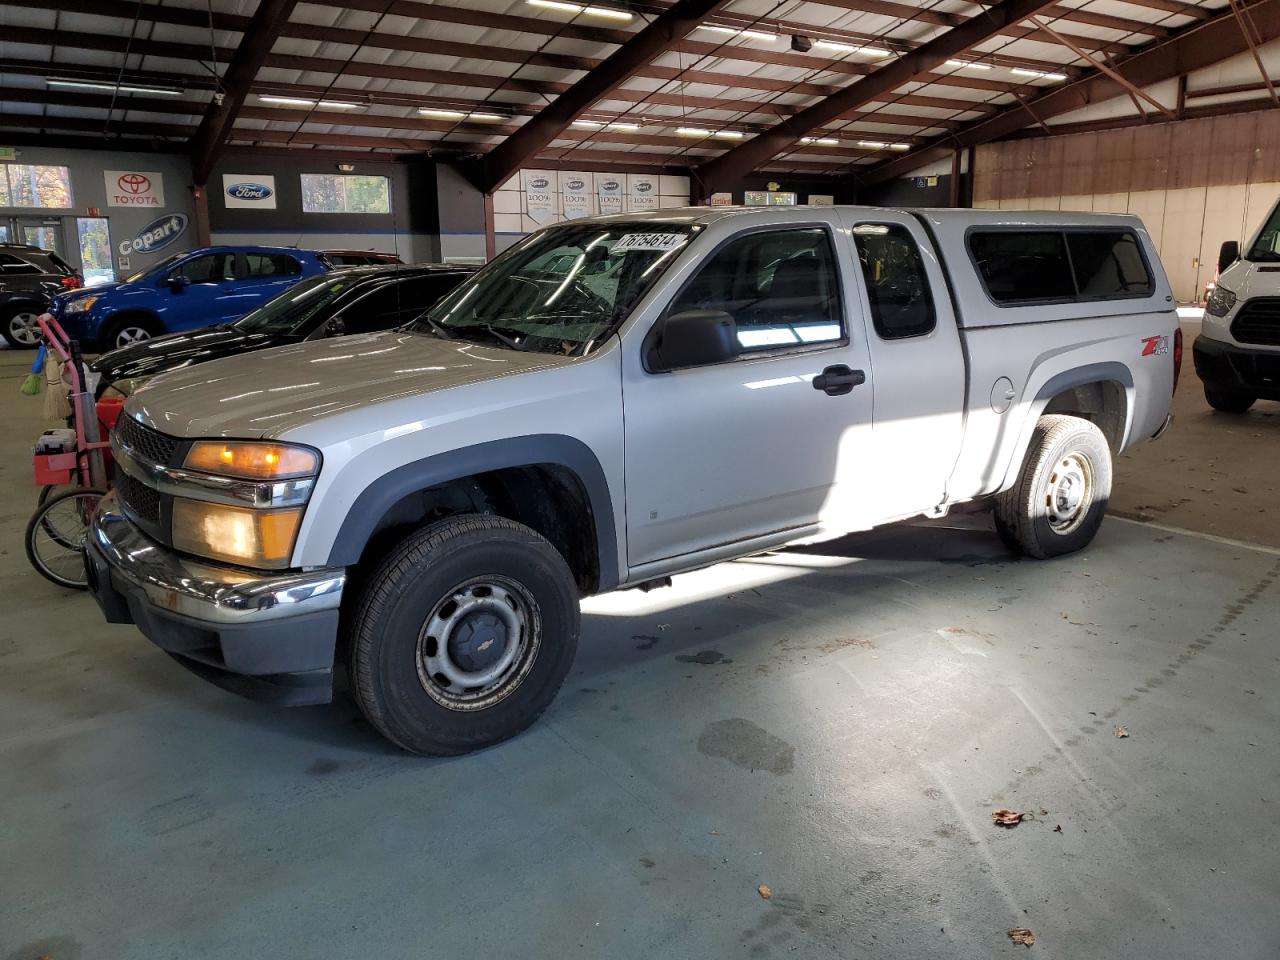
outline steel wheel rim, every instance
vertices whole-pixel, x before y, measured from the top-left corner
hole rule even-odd
[[[151,335],[145,328],[138,326],[126,326],[119,331],[116,338],[116,347],[123,347],[135,343],[151,339]]]
[[[31,312],[21,312],[12,316],[9,321],[9,333],[15,341],[24,346],[38,346],[40,337],[37,320],[38,315]]]
[[[449,591],[434,607],[421,628],[416,647],[416,664],[422,688],[434,701],[453,711],[467,712],[491,707],[514,692],[526,677],[536,659],[541,640],[541,622],[537,603],[524,585],[504,577],[489,575],[468,580]]]
[[[1073,451],[1058,460],[1049,474],[1045,499],[1048,522],[1051,529],[1059,535],[1068,535],[1080,527],[1088,513],[1093,500],[1094,484],[1094,473],[1091,461],[1081,452]]]
[[[52,500],[41,512],[40,521],[34,525],[30,544],[32,553],[42,572],[50,579],[64,586],[84,588],[87,584],[83,555],[91,519],[102,497],[100,492],[83,491]]]

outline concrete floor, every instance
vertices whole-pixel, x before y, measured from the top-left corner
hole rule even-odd
[[[682,577],[671,590],[590,600],[577,664],[558,701],[536,727],[511,743],[462,759],[429,762],[390,750],[347,704],[283,712],[243,701],[194,679],[128,627],[105,626],[89,598],[55,589],[28,569],[19,541],[33,499],[27,460],[40,403],[15,393],[27,355],[0,354],[0,391],[8,423],[0,442],[0,547],[0,960],[297,957],[626,957],[987,958],[1025,954],[1005,937],[1009,927],[1031,927],[1036,958],[1269,958],[1280,956],[1280,651],[1280,533],[1273,501],[1280,405],[1264,405],[1241,422],[1207,414],[1193,374],[1184,378],[1176,430],[1120,466],[1116,504],[1124,512],[1269,546],[1255,547],[1114,518],[1087,553],[1050,563],[1009,561],[982,516],[899,528]],[[993,807],[1023,810],[1033,817],[1011,830],[991,825]]]

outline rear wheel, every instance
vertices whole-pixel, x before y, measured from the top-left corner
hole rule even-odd
[[[460,754],[505,740],[529,726],[552,701],[573,662],[580,626],[577,588],[571,572],[560,553],[535,531],[502,517],[467,515],[440,520],[412,534],[393,549],[366,583],[351,623],[349,664],[354,697],[367,718],[383,735],[406,750],[429,755]]]
[[[25,542],[28,559],[40,574],[60,586],[75,589],[86,589],[87,577],[84,564],[84,548],[91,520],[105,492],[97,489],[75,489],[49,498],[32,516],[27,526]]]
[[[34,349],[39,345],[40,331],[37,321],[40,311],[28,306],[20,306],[5,313],[0,332],[11,347],[22,349]]]
[[[1205,386],[1204,391],[1207,402],[1214,410],[1225,413],[1240,414],[1246,412],[1256,401],[1256,397],[1242,392]]]
[[[114,320],[107,325],[101,336],[101,344],[104,351],[108,351],[153,338],[160,329],[155,321],[147,317],[125,316]]]
[[[1096,425],[1079,417],[1048,415],[1039,419],[1018,481],[997,498],[994,515],[998,533],[1006,544],[1029,556],[1042,559],[1080,550],[1091,542],[1102,523],[1109,499],[1112,479],[1111,453],[1105,438]]]

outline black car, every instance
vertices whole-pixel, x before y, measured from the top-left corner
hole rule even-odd
[[[30,349],[39,345],[39,330],[35,319],[46,310],[53,296],[83,286],[83,281],[74,269],[53,252],[29,245],[0,243],[0,334],[11,347]]]
[[[162,372],[223,357],[299,342],[306,339],[386,330],[411,321],[465,280],[476,268],[468,266],[441,265],[415,266],[394,265],[348,268],[307,278],[234,323],[201,328],[138,342],[104,354],[90,365],[90,370],[100,376],[95,393],[100,397],[109,390],[128,396],[136,382]]]
[[[390,265],[399,264],[403,262],[397,254],[372,251],[338,250],[324,250],[319,252],[319,258],[333,269],[350,266],[383,265]]]

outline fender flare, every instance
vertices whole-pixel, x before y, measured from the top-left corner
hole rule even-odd
[[[1134,380],[1131,372],[1126,365],[1118,361],[1107,361],[1087,364],[1061,372],[1049,378],[1037,391],[1031,403],[1020,432],[1013,456],[1007,466],[999,491],[1006,490],[1014,482],[1020,470],[1036,424],[1046,406],[1055,396],[1071,388],[1101,381],[1116,381],[1124,387],[1126,398],[1125,427],[1120,447],[1122,451],[1127,445],[1133,421],[1134,399]]]
[[[605,473],[593,451],[583,441],[564,435],[541,434],[491,441],[434,455],[402,465],[373,481],[358,495],[348,511],[330,551],[328,566],[354,566],[381,520],[396,503],[415,492],[475,474],[507,468],[552,464],[567,468],[579,479],[587,495],[595,524],[597,557],[601,592],[619,584],[618,543],[612,498]]]

